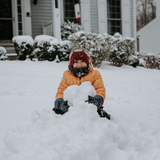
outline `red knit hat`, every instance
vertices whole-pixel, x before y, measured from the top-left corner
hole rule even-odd
[[[86,61],[87,67],[90,63],[90,58],[87,52],[84,50],[80,48],[81,49],[76,49],[71,53],[70,58],[70,66],[74,66],[72,65],[78,60],[83,60],[85,63]]]

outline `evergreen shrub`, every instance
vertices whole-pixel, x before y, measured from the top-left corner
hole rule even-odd
[[[67,22],[62,23],[61,28],[61,39],[64,40],[68,40],[68,38],[70,35],[79,31],[82,31],[83,29],[83,27],[81,25],[77,24],[73,23],[75,22],[70,22],[68,19]]]
[[[45,35],[38,35],[40,36],[36,36],[34,41],[35,45],[34,54],[36,54],[39,61],[45,61],[43,60],[53,61],[55,58],[57,53],[56,51],[56,47],[58,43],[58,40],[55,38],[51,36]]]
[[[72,42],[72,47],[82,47],[88,50],[94,67],[100,67],[102,61],[106,59],[110,52],[111,44],[111,38],[113,37],[107,34],[103,34],[91,33],[86,33],[82,31],[79,32],[75,33],[69,36],[68,39],[68,40]]]
[[[138,53],[138,55],[139,59],[143,59],[145,62],[145,67],[147,68],[156,69],[160,69],[160,54],[146,53]]]
[[[40,35],[36,37],[35,38],[35,47],[34,54],[36,54],[39,61],[43,61],[46,60],[51,61],[55,60],[57,54],[59,58],[59,60],[64,61],[69,60],[69,56],[71,48],[70,49],[71,44],[70,43],[72,42],[68,41],[59,41],[55,38],[51,36],[44,35]]]
[[[32,60],[33,57],[34,59],[33,49],[34,51],[34,42],[31,36],[17,36],[13,37],[12,41],[14,45],[16,53],[17,53],[18,59],[19,60],[25,60],[26,58],[30,58]]]
[[[112,65],[119,66],[123,66],[121,65],[126,64],[136,66],[138,63],[138,59],[136,59],[134,55],[135,55],[135,40],[132,38],[126,37],[122,37],[119,33],[115,33],[114,37],[113,35],[112,38],[112,49],[110,51],[109,57],[106,59],[114,64]]]

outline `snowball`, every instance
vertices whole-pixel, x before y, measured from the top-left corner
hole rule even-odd
[[[88,82],[83,82],[80,86],[76,85],[69,86],[64,92],[64,100],[68,100],[68,105],[73,105],[73,102],[78,100],[82,100],[84,101],[88,100],[88,95],[92,96],[96,95],[96,92],[93,86],[92,86],[90,81],[86,81]]]

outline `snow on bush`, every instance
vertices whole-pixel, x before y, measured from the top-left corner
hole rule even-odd
[[[72,43],[74,47],[79,46],[77,47],[82,47],[88,50],[94,67],[100,67],[102,61],[106,59],[110,52],[110,49],[112,36],[108,35],[109,34],[104,34],[90,33],[86,33],[82,31],[75,33],[69,36],[68,38]]]
[[[7,58],[6,54],[7,52],[5,48],[0,46],[0,60],[6,60]]]
[[[16,52],[19,60],[25,60],[28,56],[32,61],[32,59],[34,56],[32,52],[33,52],[33,48],[34,42],[31,36],[25,35],[27,36],[21,35],[20,36],[16,36],[12,38],[12,41],[14,45],[15,49]]]
[[[72,45],[70,41],[65,40],[63,41],[59,41],[59,45],[57,47],[59,57],[60,61],[68,61],[69,59],[69,57],[71,50]]]
[[[139,60],[135,61],[135,56],[134,58],[131,56],[135,54],[135,40],[133,38],[127,37],[122,37],[119,33],[115,33],[113,37],[111,38],[113,39],[112,42],[112,46],[113,46],[109,55],[108,60],[114,64],[112,65],[121,66],[124,64],[134,63],[134,65],[136,65],[138,61]],[[130,59],[133,58],[132,60]]]
[[[45,35],[38,35],[40,36],[36,36],[34,41],[35,43],[35,47],[34,54],[36,54],[38,58],[39,61],[45,61],[43,60],[53,61],[55,58],[57,53],[56,52],[56,47],[58,43],[58,40],[55,38],[51,36]]]
[[[71,46],[70,41],[59,41],[55,38],[51,36],[45,35],[40,35],[35,37],[35,47],[34,54],[37,54],[38,60],[43,61],[43,60],[47,60],[51,61],[55,60],[57,54],[58,56],[59,54],[59,59],[62,60],[69,60],[69,55],[71,48],[70,48]]]
[[[77,24],[73,23],[75,22],[70,22],[68,19],[67,22],[62,23],[61,28],[61,36],[62,40],[68,40],[68,36],[70,36],[70,35],[79,31],[83,30],[83,27],[81,25]]]
[[[145,61],[145,67],[153,69],[153,68],[160,69],[160,54],[146,53],[139,53],[136,55],[140,58],[138,59],[141,59]]]

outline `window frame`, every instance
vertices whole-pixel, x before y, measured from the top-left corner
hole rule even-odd
[[[114,6],[115,5],[111,5],[112,8],[111,7],[111,11],[112,9],[113,8],[118,9],[116,8],[120,8],[120,12],[110,11],[110,6],[108,5],[110,5],[109,2],[111,0],[107,0],[107,28],[108,34],[113,35],[114,35],[114,33],[118,32],[121,34],[122,34],[122,0],[119,0],[120,1],[120,2],[119,6],[116,6],[118,4],[114,3],[117,4]],[[114,22],[112,21],[117,22],[119,21],[120,23],[119,28],[120,26],[120,30],[118,31],[116,31],[113,33],[111,30],[112,30],[112,27],[116,28],[118,27],[115,27],[117,25],[113,26],[112,25],[111,22]],[[114,18],[113,16],[112,18],[111,13],[114,15],[116,15]],[[113,2],[119,1],[117,0],[112,0],[112,2],[115,1]],[[117,15],[120,15],[120,18],[117,18]]]
[[[63,21],[66,22],[67,22],[68,19],[70,22],[74,22],[75,23],[81,24],[81,19],[80,21],[76,21],[75,12],[74,7],[75,4],[79,3],[80,5],[80,0],[72,0],[75,2],[73,3],[68,0],[64,0],[63,3]],[[71,17],[67,16],[66,18],[66,14],[68,10],[69,14],[70,12],[74,12],[74,13],[71,14],[75,16],[69,16]],[[73,4],[73,10],[70,10],[69,5],[70,5]],[[66,7],[65,9],[66,6],[65,5],[67,4],[69,9],[66,11]],[[81,7],[80,10],[81,12]],[[76,2],[77,1],[79,2]]]

